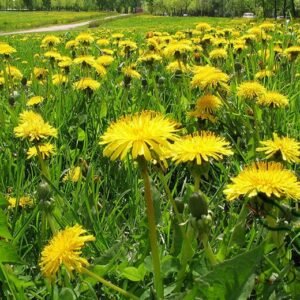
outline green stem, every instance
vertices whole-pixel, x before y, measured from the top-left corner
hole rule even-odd
[[[137,300],[139,299],[138,297],[123,289],[106,280],[100,276],[92,272],[85,268],[82,268],[82,272],[95,279],[99,282],[111,289],[112,289],[129,298]]]
[[[207,234],[203,234],[201,239],[203,244],[205,253],[208,259],[212,265],[216,265],[218,263],[215,255],[212,249],[208,240],[208,236]]]
[[[154,274],[154,282],[157,295],[159,299],[163,299],[164,292],[163,291],[163,285],[160,268],[159,247],[158,249],[157,237],[155,215],[153,203],[149,176],[147,168],[147,163],[144,157],[139,157],[138,161],[144,183],[145,189],[145,196],[146,208],[149,230],[149,236],[152,255],[152,259]]]
[[[37,151],[38,160],[41,168],[42,173],[45,177],[49,178],[49,174],[48,169],[42,157],[42,155],[39,149],[39,145],[37,144],[36,143],[35,147]]]
[[[195,174],[194,177],[194,192],[199,192],[200,188],[200,179],[201,179],[199,174]]]

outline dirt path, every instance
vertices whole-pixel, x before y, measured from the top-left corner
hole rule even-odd
[[[54,25],[46,27],[42,27],[17,31],[9,32],[0,32],[0,36],[11,35],[17,34],[32,33],[51,32],[60,31],[64,31],[72,29],[79,27],[85,26],[93,22],[102,19],[96,19],[92,20],[75,23],[58,25]],[[120,14],[118,15],[105,17],[103,20],[107,20],[112,19],[128,16],[128,14]]]

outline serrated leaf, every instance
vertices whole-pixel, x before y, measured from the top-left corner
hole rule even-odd
[[[239,300],[243,293],[247,292],[248,284],[255,271],[256,266],[263,257],[264,250],[264,246],[263,244],[252,250],[246,252],[215,266],[213,270],[207,274],[199,278],[198,277],[197,291],[198,289],[197,295],[206,298],[204,299],[219,300]]]
[[[7,239],[12,239],[12,237],[8,229],[6,218],[6,216],[2,210],[0,208],[0,237]]]
[[[22,261],[19,257],[15,248],[9,243],[4,241],[0,241],[0,263],[16,263],[21,264],[22,262]]]

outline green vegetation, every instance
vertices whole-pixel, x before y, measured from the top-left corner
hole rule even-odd
[[[300,198],[299,166],[300,158],[300,79],[300,27],[298,23],[258,22],[233,19],[152,17],[147,15],[110,22],[83,32],[62,32],[54,34],[30,34],[1,37],[0,52],[0,299],[96,299],[207,299],[211,300],[270,299],[299,299],[300,262],[300,215],[298,206]]]
[[[94,12],[56,12],[47,12],[43,11],[39,12],[17,12],[9,11],[7,12],[0,12],[0,31],[11,31],[44,26],[48,25],[65,24],[85,20],[98,19],[102,19],[107,16],[111,15],[114,13]]]

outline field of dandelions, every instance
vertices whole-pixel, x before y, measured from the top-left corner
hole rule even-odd
[[[300,151],[299,133],[300,127],[300,24],[263,22],[222,26],[209,23],[201,22],[177,32],[170,26],[158,31],[92,29],[88,31],[56,34],[20,35],[1,38],[0,47],[0,188],[0,299],[270,299],[300,299],[300,214],[298,202],[300,195],[299,171]]]

